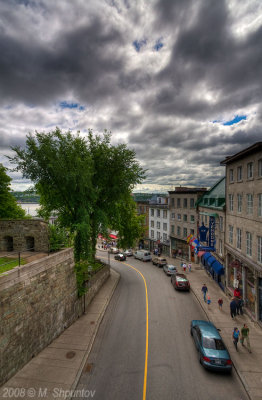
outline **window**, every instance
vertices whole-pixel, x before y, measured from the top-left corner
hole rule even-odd
[[[229,194],[229,211],[233,211],[233,194]]]
[[[242,181],[242,166],[239,166],[237,169],[237,179],[238,181]]]
[[[177,218],[180,222],[181,220],[181,214],[177,214]]]
[[[167,210],[163,210],[163,218],[166,219],[167,217]]]
[[[242,194],[238,194],[237,196],[238,208],[238,212],[242,212]]]
[[[177,228],[177,234],[179,237],[181,233],[181,229],[179,225]]]
[[[187,222],[187,215],[185,213],[183,216],[183,221],[186,222]]]
[[[223,253],[222,241],[223,240],[219,239],[219,254],[222,255]]]
[[[246,232],[246,254],[250,256],[252,256],[252,236],[250,232]]]
[[[206,225],[207,223],[207,215],[204,216],[205,222]]]
[[[258,243],[257,249],[258,247],[258,252],[257,259],[258,257],[258,262],[262,263],[262,237],[260,236],[258,236],[258,241],[257,245]]]
[[[240,228],[237,228],[237,248],[240,249],[241,249],[242,243],[242,232]]]
[[[262,177],[262,159],[258,160],[258,176],[261,177]]]
[[[262,194],[258,194],[258,216],[261,217],[262,217]]]
[[[195,216],[194,215],[190,215],[190,222],[193,223],[195,222]]]
[[[251,194],[247,194],[247,214],[253,214],[253,195]]]
[[[151,238],[154,238],[154,230],[151,230]]]
[[[166,231],[167,231],[167,223],[163,223],[163,230]]]
[[[161,232],[157,231],[157,239],[160,240],[160,233]]]
[[[234,173],[233,169],[230,169],[229,172],[229,181],[232,183],[234,180]]]
[[[187,198],[184,198],[183,203],[183,208],[187,208]]]
[[[251,162],[247,164],[247,179],[249,179],[253,178],[253,162]]]
[[[171,213],[171,219],[174,220],[175,218],[175,213]]]
[[[229,243],[232,244],[233,244],[233,226],[229,225]]]
[[[195,207],[195,203],[194,198],[190,198],[190,208],[194,208]]]
[[[223,218],[221,215],[219,218],[219,230],[222,231],[223,231]]]
[[[174,203],[174,198],[171,198],[171,205],[173,208],[175,204]]]
[[[177,208],[180,208],[181,206],[181,199],[179,198],[177,198]]]
[[[175,228],[175,226],[173,225],[171,225],[171,233],[174,234]]]
[[[160,223],[161,222],[157,221],[157,229],[160,229]]]
[[[190,229],[190,234],[194,235],[194,229]]]
[[[154,209],[151,209],[151,216],[154,216]]]
[[[157,217],[160,217],[160,211],[161,210],[157,209]]]
[[[187,228],[184,228],[183,231],[183,236],[185,237],[189,236],[187,234]]]
[[[166,242],[167,240],[167,234],[165,233],[163,233],[163,241]]]
[[[151,220],[151,227],[154,228],[154,222],[155,221]]]

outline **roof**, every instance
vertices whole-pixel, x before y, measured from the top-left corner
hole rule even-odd
[[[227,178],[223,177],[218,181],[205,193],[201,196],[201,198],[196,201],[196,206],[204,207],[208,208],[217,209],[223,209],[225,205],[225,191],[226,179]]]
[[[207,188],[201,187],[190,187],[192,188],[186,187],[177,187],[176,186],[175,191],[168,191],[169,194],[186,194],[202,192],[206,192],[207,190]]]
[[[226,165],[243,158],[251,154],[255,153],[259,151],[262,151],[262,142],[256,142],[256,143],[249,147],[244,149],[232,156],[230,156],[226,157],[223,161],[220,162],[220,165]]]

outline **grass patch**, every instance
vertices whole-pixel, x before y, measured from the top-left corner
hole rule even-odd
[[[8,271],[19,265],[19,261],[17,257],[17,259],[13,259],[6,257],[0,257],[0,274],[4,272]],[[27,262],[23,259],[21,259],[20,262],[21,265],[23,265]]]

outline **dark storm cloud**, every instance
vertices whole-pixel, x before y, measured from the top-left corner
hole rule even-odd
[[[116,69],[121,68],[122,62],[114,51],[116,45],[120,45],[122,40],[117,30],[105,28],[97,18],[92,20],[89,26],[78,28],[71,32],[60,32],[52,43],[42,43],[38,41],[25,42],[20,37],[12,38],[2,32],[0,38],[1,59],[0,64],[0,79],[1,101],[22,101],[39,105],[49,101],[53,98],[61,98],[66,95],[68,91],[73,91],[77,97],[93,103],[97,100],[111,95],[115,87],[115,80],[113,76]]]

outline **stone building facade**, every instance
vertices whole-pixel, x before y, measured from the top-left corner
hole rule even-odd
[[[169,215],[168,196],[158,196],[149,201],[149,233],[150,251],[154,252],[157,248],[160,253],[166,255],[170,256],[170,246],[169,231],[170,227],[169,220]]]
[[[239,287],[246,305],[246,309],[254,320],[262,322],[262,142],[258,142],[234,155],[227,158],[220,163],[226,167],[226,224],[225,239],[226,273],[227,289],[229,293],[233,293],[234,287]]]
[[[48,232],[48,223],[43,220],[39,219],[23,219],[19,220],[0,220],[0,251],[3,252],[15,251],[13,252],[29,251],[48,252],[48,245],[49,241]]]
[[[170,256],[178,255],[190,261],[196,261],[195,254],[191,249],[190,245],[187,242],[187,237],[191,234],[197,236],[198,232],[198,227],[197,223],[198,219],[198,214],[195,206],[198,199],[206,192],[206,188],[198,188],[176,187],[174,191],[169,191],[170,231]]]

